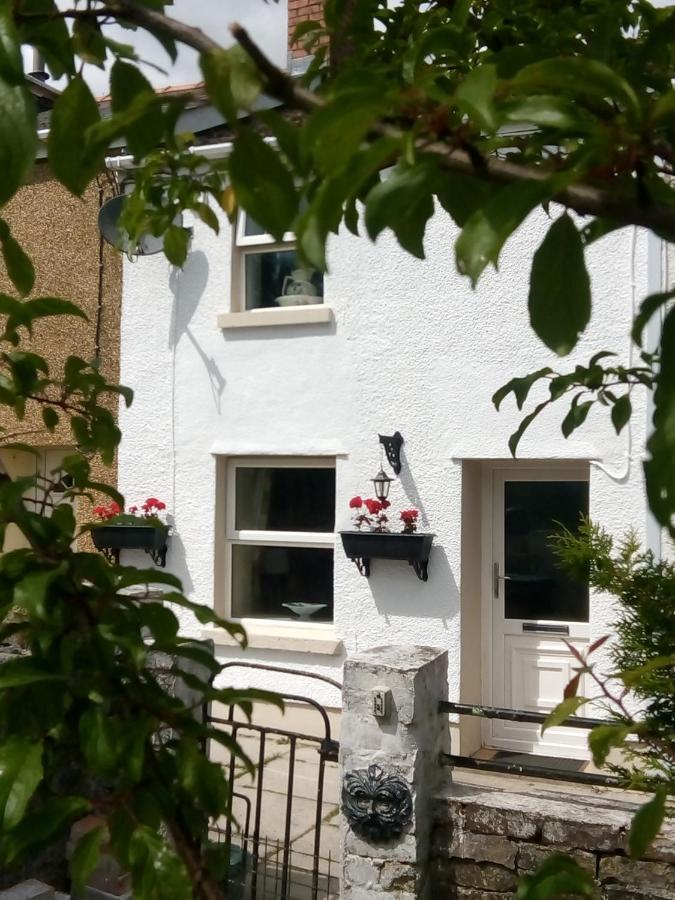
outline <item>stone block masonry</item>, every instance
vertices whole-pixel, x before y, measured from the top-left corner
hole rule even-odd
[[[440,786],[442,773],[438,761],[446,725],[438,712],[438,701],[447,695],[447,652],[425,647],[388,646],[371,649],[345,662],[340,753],[342,779],[343,847],[341,898],[348,900],[388,896],[403,900],[414,900],[428,896],[433,887],[429,874],[434,799]],[[375,715],[374,696],[384,691],[387,697],[383,710]]]
[[[469,900],[496,900],[513,897],[520,876],[535,870],[551,853],[566,852],[595,877],[602,900],[675,900],[675,825],[668,823],[643,860],[633,861],[627,856],[627,840],[633,813],[647,797],[609,789],[593,789],[577,786],[558,789],[556,785],[522,779],[472,776],[463,777],[456,769],[436,805],[435,814],[436,828],[433,839],[433,878],[445,897]]]

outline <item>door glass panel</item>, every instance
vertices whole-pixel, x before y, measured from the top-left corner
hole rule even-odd
[[[550,544],[551,537],[561,525],[573,531],[578,529],[581,517],[588,515],[588,483],[584,481],[506,481],[505,486],[504,556],[505,560],[505,619],[557,620],[579,622],[588,622],[588,586],[569,577],[560,570]]]

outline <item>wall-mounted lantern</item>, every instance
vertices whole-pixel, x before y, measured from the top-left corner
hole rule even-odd
[[[375,496],[380,500],[386,500],[388,496],[392,479],[386,474],[382,467],[372,480],[374,486]]]

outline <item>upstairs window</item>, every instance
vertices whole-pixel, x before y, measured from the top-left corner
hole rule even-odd
[[[294,235],[288,232],[280,243],[267,233],[247,214],[242,212],[237,219],[233,273],[233,309],[240,311],[298,306],[313,306],[323,303],[323,276],[317,270],[301,265],[296,252]]]
[[[265,458],[257,460],[232,460],[228,466],[225,541],[226,546],[225,565],[230,615],[239,618],[249,617],[317,622],[333,620],[333,571],[335,504],[335,467],[333,461],[323,460]]]

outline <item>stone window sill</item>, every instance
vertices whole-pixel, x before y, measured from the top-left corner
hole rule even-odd
[[[218,327],[225,330],[238,328],[267,327],[313,324],[328,324],[334,321],[333,311],[331,306],[322,305],[273,308],[268,308],[243,312],[233,312],[220,314],[217,319]]]
[[[247,631],[249,649],[259,649],[309,653],[329,655],[337,655],[342,651],[343,643],[337,636],[333,624],[302,624],[298,622],[265,621],[252,619],[239,620]],[[239,645],[225,630],[215,628],[204,628],[202,632],[203,637],[214,641],[217,646],[230,647]]]

